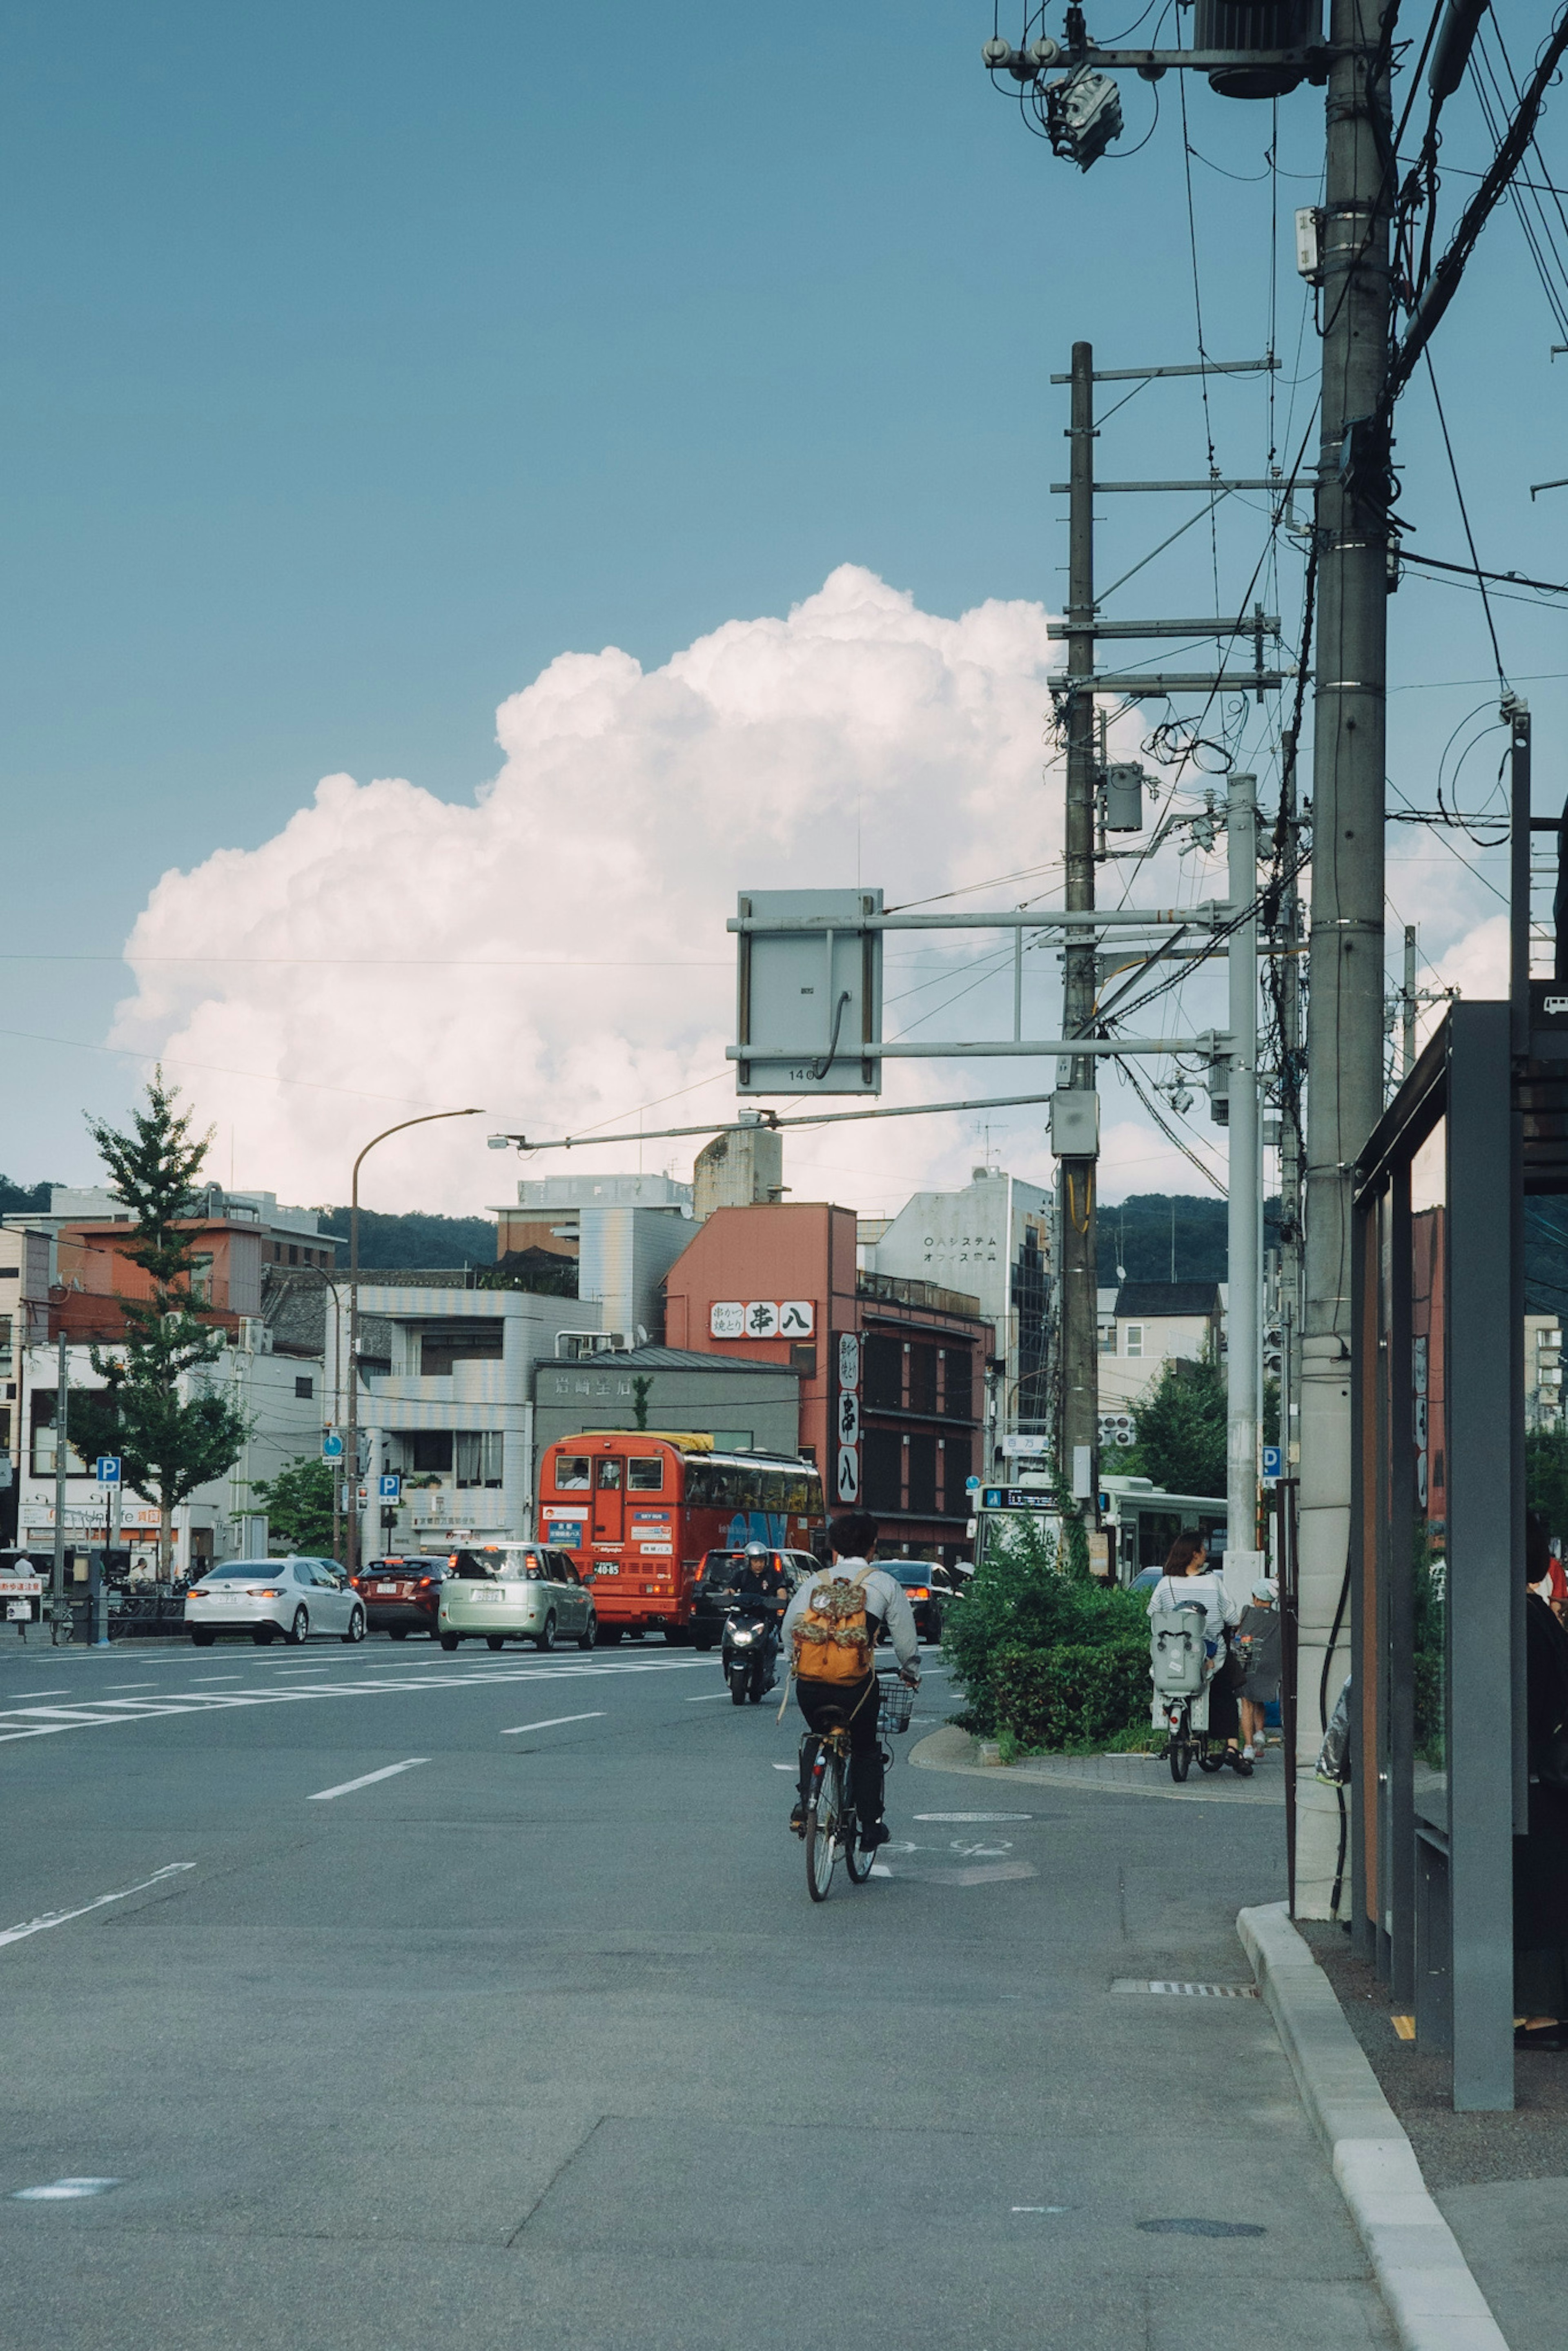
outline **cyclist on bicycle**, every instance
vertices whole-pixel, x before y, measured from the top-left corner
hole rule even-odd
[[[874,1668],[854,1681],[826,1682],[797,1676],[795,1690],[810,1729],[801,1740],[800,1795],[789,1822],[798,1835],[805,1832],[805,1796],[818,1733],[842,1720],[850,1731],[854,1808],[860,1823],[862,1849],[872,1849],[886,1842],[889,1834],[883,1817],[883,1762],[878,1730],[879,1706]],[[801,1581],[784,1616],[782,1633],[787,1646],[795,1622],[811,1606],[811,1593],[827,1578],[860,1583],[872,1630],[884,1626],[897,1657],[902,1679],[917,1688],[920,1680],[918,1642],[912,1609],[904,1589],[890,1573],[872,1566],[879,1532],[875,1520],[864,1513],[848,1512],[833,1520],[829,1530],[831,1566]]]

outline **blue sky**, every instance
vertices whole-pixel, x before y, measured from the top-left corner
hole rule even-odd
[[[990,12],[954,1],[605,13],[515,5],[115,7],[59,3],[11,10],[0,37],[0,179],[4,205],[5,718],[11,914],[5,1028],[88,1047],[104,1040],[128,975],[114,959],[161,873],[271,840],[329,772],[401,777],[456,802],[497,768],[494,710],[563,651],[621,646],[649,668],[733,617],[781,612],[852,561],[949,616],[992,597],[1060,601],[1064,399],[1047,381],[1083,334],[1107,366],[1193,356],[1194,291],[1178,93],[1168,78],[1150,144],[1081,176],[1030,135],[978,65]],[[1528,484],[1568,472],[1567,372],[1514,221],[1498,215],[1441,336],[1437,365],[1483,562],[1562,577],[1566,491],[1530,503]],[[1280,109],[1280,180],[1265,170],[1272,110],[1219,100],[1199,85],[1186,96],[1202,302],[1211,355],[1256,356],[1270,331],[1270,197],[1278,207],[1276,438],[1316,366],[1291,252],[1289,209],[1313,197],[1322,99],[1304,91]],[[1473,596],[1410,580],[1394,602],[1390,774],[1423,806],[1450,727],[1489,695],[1490,650]],[[0,1034],[12,1117],[1,1163],[16,1177],[90,1176],[80,1108],[116,1113],[139,1075],[127,1058]],[[1501,603],[1505,660],[1538,711],[1537,804],[1562,794],[1562,619]],[[1151,390],[1104,436],[1107,471],[1201,473],[1206,427],[1195,392]],[[1464,540],[1424,383],[1400,422],[1406,514],[1430,551],[1462,560]],[[1390,893],[1432,914],[1438,953],[1497,904],[1478,883],[1445,895],[1449,847],[1420,839]],[[1211,415],[1222,465],[1257,471],[1269,440],[1263,394],[1255,380],[1216,389]],[[1214,590],[1203,529],[1147,573],[1148,610],[1204,610]],[[1136,559],[1186,508],[1107,498],[1102,577]],[[1240,513],[1218,549],[1222,596],[1246,581],[1261,520]],[[1473,113],[1459,110],[1445,161],[1484,161]],[[1126,149],[1148,128],[1155,93],[1128,78]],[[419,940],[419,906],[385,906],[388,939]],[[1563,176],[1560,96],[1542,143]],[[1275,591],[1291,617],[1300,582],[1288,559]],[[1484,751],[1465,770],[1478,792],[1496,764]]]

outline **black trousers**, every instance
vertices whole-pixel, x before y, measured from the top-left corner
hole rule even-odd
[[[847,1721],[850,1733],[852,1766],[851,1792],[855,1809],[862,1823],[880,1822],[883,1816],[884,1769],[878,1730],[879,1698],[874,1673],[852,1683],[831,1683],[798,1678],[795,1685],[799,1702],[810,1729],[802,1739],[799,1756],[801,1802],[807,1800],[809,1773],[815,1749],[815,1734]]]

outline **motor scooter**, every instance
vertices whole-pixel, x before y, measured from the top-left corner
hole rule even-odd
[[[1208,1725],[1208,1687],[1215,1663],[1208,1655],[1204,1610],[1200,1604],[1189,1603],[1153,1613],[1150,1617],[1151,1677],[1167,1734],[1166,1753],[1173,1779],[1179,1784],[1186,1782],[1193,1759],[1205,1774],[1217,1774],[1232,1759],[1239,1776],[1250,1776],[1250,1764],[1228,1757],[1223,1739],[1211,1747]]]
[[[779,1614],[763,1601],[742,1599],[725,1620],[720,1659],[733,1704],[759,1703],[766,1691],[775,1686]]]

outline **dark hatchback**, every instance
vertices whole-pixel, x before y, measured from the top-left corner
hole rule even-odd
[[[736,1606],[735,1588],[746,1566],[745,1550],[716,1549],[706,1552],[697,1571],[693,1591],[692,1641],[699,1651],[710,1651],[721,1637],[724,1621]],[[791,1595],[803,1577],[816,1572],[820,1563],[810,1552],[779,1549],[770,1552],[771,1561],[783,1569]]]
[[[388,1556],[353,1578],[354,1587],[365,1604],[368,1629],[371,1632],[385,1631],[392,1640],[405,1639],[410,1632],[423,1632],[433,1639],[438,1636],[437,1620],[441,1586],[449,1570],[446,1557],[431,1555]]]

